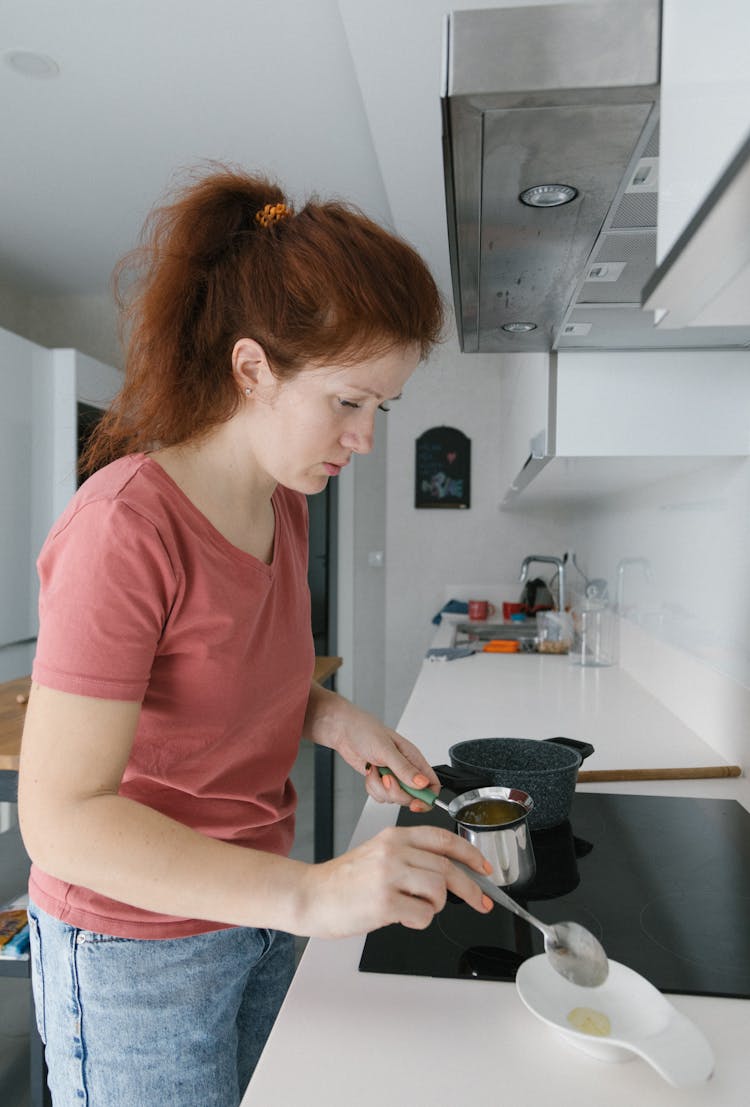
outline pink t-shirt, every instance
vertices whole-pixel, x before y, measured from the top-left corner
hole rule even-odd
[[[139,453],[120,459],[94,474],[80,489],[50,533],[40,555],[40,630],[32,678],[50,689],[107,699],[143,701],[137,732],[119,792],[209,836],[281,855],[288,853],[293,840],[296,794],[288,776],[297,754],[314,664],[307,571],[307,504],[304,496],[278,486],[273,496],[276,525],[272,564],[267,565],[226,541],[155,461]],[[32,866],[29,895],[42,909],[72,925],[122,937],[165,938],[205,932],[222,924],[150,913],[63,882]]]

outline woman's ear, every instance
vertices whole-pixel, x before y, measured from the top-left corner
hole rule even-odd
[[[241,338],[235,343],[232,353],[232,370],[235,381],[240,392],[247,396],[251,395],[268,376],[272,376],[263,347],[253,339],[247,338]]]

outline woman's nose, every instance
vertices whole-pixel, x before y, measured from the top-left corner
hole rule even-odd
[[[366,454],[372,451],[374,443],[374,431],[375,415],[362,409],[358,414],[358,418],[354,424],[349,426],[341,438],[341,444],[356,454]]]

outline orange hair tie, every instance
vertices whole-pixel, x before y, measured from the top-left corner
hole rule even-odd
[[[291,215],[290,209],[282,202],[274,204],[267,204],[255,214],[255,220],[264,227],[270,226]]]

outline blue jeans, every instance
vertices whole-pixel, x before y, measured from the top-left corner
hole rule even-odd
[[[78,929],[51,917],[31,903],[29,907],[33,993],[40,1036],[44,1042],[53,1107],[238,1107],[286,992],[294,970],[294,940],[287,933],[249,928],[232,928],[194,936],[162,940],[121,939]]]

